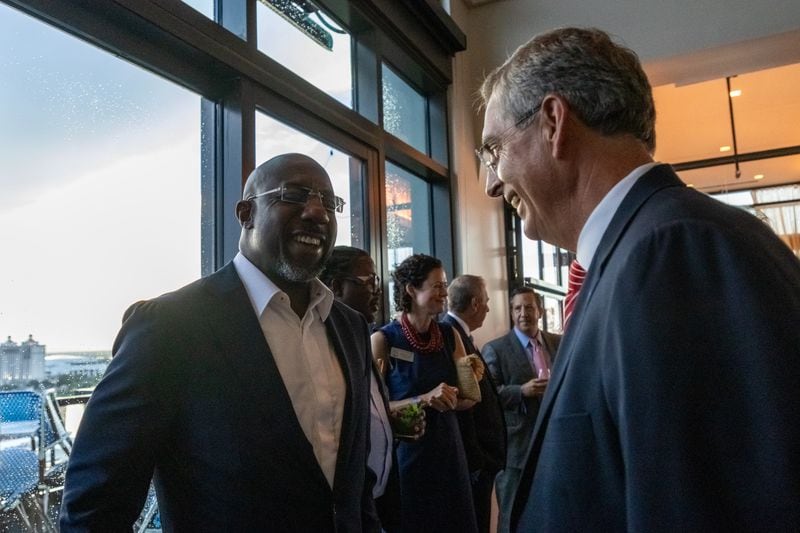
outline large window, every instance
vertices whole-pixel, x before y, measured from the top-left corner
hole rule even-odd
[[[257,21],[258,49],[266,54],[348,107],[352,107],[351,40],[346,31],[327,14],[317,9],[309,13],[302,12],[293,2],[283,0],[265,0],[257,2]]]
[[[800,258],[800,184],[781,186],[714,194],[712,196],[723,202],[743,208],[755,215],[771,228],[792,251]]]
[[[431,221],[430,186],[422,179],[394,164],[386,162],[386,175],[388,267],[391,271],[406,258],[415,253],[431,253]]]
[[[313,158],[324,167],[331,179],[334,191],[346,201],[343,213],[336,213],[338,227],[337,244],[364,248],[367,241],[366,224],[364,210],[363,163],[358,159],[350,156],[295,129],[289,127],[262,113],[256,113],[256,164],[260,164],[278,155],[293,152],[303,153]]]
[[[407,83],[389,67],[385,63],[382,67],[383,93],[383,123],[386,130],[423,153],[428,153],[428,141],[427,108],[425,97]]]
[[[464,47],[464,34],[427,3],[385,2],[381,3],[325,2],[326,12],[316,11],[317,2],[198,0],[144,2],[0,0],[0,186],[0,239],[4,252],[0,267],[0,388],[22,388],[42,383],[54,385],[65,403],[77,401],[70,393],[80,388],[85,400],[104,370],[124,312],[132,303],[171,291],[227,263],[237,251],[240,229],[234,213],[246,176],[261,162],[286,151],[307,153],[327,169],[336,191],[348,203],[340,216],[337,242],[368,249],[384,277],[393,263],[414,251],[436,252],[452,263],[447,156],[446,97],[453,54]],[[384,129],[381,118],[384,95],[399,102],[397,120]],[[282,5],[298,9],[324,33],[273,8]],[[72,431],[80,415],[80,405],[69,405],[65,417]],[[0,530],[16,530],[7,513],[0,514]],[[58,496],[50,498],[50,517],[58,513]],[[413,106],[414,123],[405,122],[406,105]],[[386,83],[382,83],[382,65],[388,65]]]
[[[0,144],[3,148],[0,208],[0,238],[4,251],[0,267],[0,322],[2,338],[18,345],[30,338],[47,348],[43,350],[44,364],[13,376],[17,385],[46,381],[60,386],[63,392],[91,380],[80,373],[92,359],[106,361],[125,309],[135,301],[154,297],[199,277],[201,257],[200,99],[197,95],[5,6],[0,4],[0,101],[5,102],[0,120]],[[67,365],[59,354],[72,355],[74,366]],[[4,358],[12,359],[10,344]]]
[[[518,216],[510,207],[506,205],[505,218],[506,218],[508,259],[507,269],[509,282],[509,292],[516,287],[524,285],[534,288],[543,298],[544,310],[541,327],[546,331],[560,333],[563,328],[563,302],[566,292],[570,262],[574,259],[574,254],[543,241],[526,239],[522,231],[522,223]]]

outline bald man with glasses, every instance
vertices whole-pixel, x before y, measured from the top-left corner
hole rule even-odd
[[[317,279],[337,238],[336,216],[345,203],[334,194],[329,176],[319,164],[302,154],[286,154],[267,161],[251,172],[236,210],[241,229],[238,255],[218,272],[176,291],[142,303],[124,323],[114,346],[114,358],[87,406],[68,467],[61,518],[61,531],[129,531],[143,504],[153,475],[161,514],[166,531],[378,531],[371,492],[375,477],[367,468],[371,357],[367,324],[360,314],[335,300],[331,291]]]

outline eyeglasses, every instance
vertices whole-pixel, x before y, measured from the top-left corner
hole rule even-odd
[[[369,286],[375,289],[381,286],[381,279],[378,275],[374,274],[359,276],[345,276],[340,279],[351,281],[355,283],[360,286]]]
[[[495,137],[489,140],[475,150],[476,155],[483,165],[496,174],[501,152],[502,146],[508,142],[517,132],[522,130],[521,126],[538,112],[541,106],[540,103],[524,115],[511,126]]]
[[[343,199],[330,193],[318,190],[300,186],[288,185],[282,185],[276,188],[260,193],[248,196],[244,201],[249,201],[260,197],[279,194],[282,202],[300,205],[306,205],[309,200],[312,196],[316,196],[320,201],[325,209],[331,212],[336,212],[341,213],[345,204]]]

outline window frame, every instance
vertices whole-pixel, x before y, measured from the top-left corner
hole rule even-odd
[[[436,1],[404,3],[391,0],[316,0],[317,5],[350,33],[353,76],[353,109],[348,108],[262,52],[256,46],[256,0],[215,0],[214,21],[179,0],[78,0],[54,3],[47,0],[0,0],[17,9],[201,95],[202,146],[201,151],[202,204],[201,269],[204,276],[223,266],[238,250],[239,227],[235,217],[235,202],[240,199],[244,181],[255,166],[255,114],[257,109],[282,122],[364,161],[364,186],[367,247],[384,279],[387,273],[385,237],[385,160],[390,160],[427,181],[431,190],[433,251],[453,274],[454,239],[450,187],[451,169],[382,130],[381,63],[386,62],[425,96],[428,103],[428,152],[450,162],[447,89],[452,80],[452,55],[466,47],[466,37]]]

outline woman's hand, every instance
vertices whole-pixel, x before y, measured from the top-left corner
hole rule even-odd
[[[421,438],[424,434],[426,426],[424,406],[426,406],[424,400],[410,403],[399,409],[390,409],[388,414],[395,438],[408,442],[412,442]]]
[[[451,410],[455,408],[457,404],[458,389],[443,382],[436,387],[422,396],[422,399],[431,407],[440,412]]]

